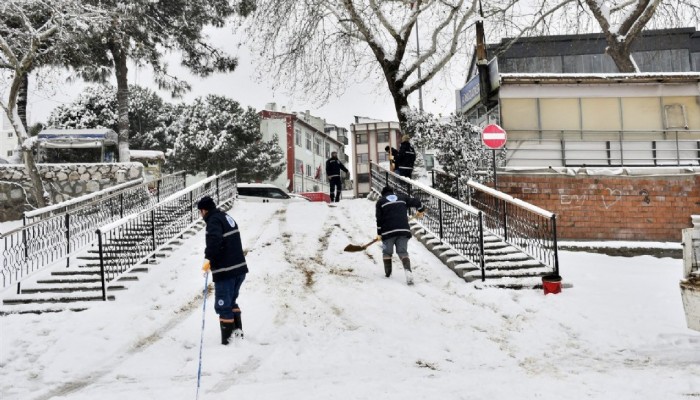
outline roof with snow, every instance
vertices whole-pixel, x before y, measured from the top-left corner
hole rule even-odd
[[[505,38],[499,43],[486,45],[489,59],[498,58],[498,72],[505,73],[614,73],[619,72],[611,57],[604,53],[608,43],[602,33],[593,34],[563,35],[512,38]],[[632,54],[641,71],[648,72],[700,72],[700,32],[693,27],[642,31],[632,45]],[[471,60],[467,81],[477,74],[475,55]]]
[[[137,150],[129,149],[130,158],[135,159],[161,160],[165,162],[165,156],[164,152],[155,150]]]
[[[584,83],[588,84],[635,83],[700,83],[700,72],[688,72],[686,73],[613,73],[608,74],[604,73],[580,73],[576,74],[556,73],[501,73],[500,76],[501,83],[536,84],[574,84]]]

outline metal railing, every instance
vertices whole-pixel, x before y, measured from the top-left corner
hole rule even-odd
[[[23,220],[24,226],[40,220],[49,218],[56,215],[65,213],[76,209],[83,208],[100,200],[123,195],[127,188],[133,188],[136,193],[145,188],[150,195],[150,202],[157,203],[161,197],[166,197],[175,192],[185,187],[185,180],[186,174],[183,170],[169,175],[164,176],[156,180],[145,182],[141,179],[124,183],[119,185],[113,186],[86,196],[82,196],[63,202],[53,205],[30,211],[24,213]]]
[[[107,301],[107,290],[110,284],[139,264],[143,263],[153,257],[162,246],[188,229],[200,219],[196,204],[200,198],[207,195],[215,199],[219,208],[226,209],[232,205],[237,192],[236,171],[232,170],[206,179],[184,190],[174,194],[149,208],[138,213],[102,226],[95,232],[97,236],[103,299]]]
[[[470,204],[483,212],[486,229],[500,237],[506,242],[545,265],[552,267],[555,274],[559,275],[558,250],[556,223],[556,215],[550,212],[478,183],[471,180],[467,183],[470,190]]]
[[[421,203],[426,206],[425,214],[420,223],[425,229],[455,251],[469,262],[480,269],[484,281],[486,277],[483,240],[484,234],[483,213],[475,208],[463,203],[421,183],[403,178],[376,164],[370,163],[370,187],[377,193],[381,192],[383,186],[388,185],[392,187],[395,193],[405,194],[420,199]]]
[[[139,211],[157,203],[160,198],[164,198],[185,186],[184,173],[176,173],[151,182],[144,183],[121,190],[81,204],[79,208],[72,208],[59,213],[55,207],[33,211],[27,219],[26,225],[0,235],[0,253],[3,257],[0,273],[3,288],[16,282],[18,294],[20,291],[20,281],[29,275],[65,258],[67,267],[70,266],[71,256],[91,243],[96,239],[94,228],[106,222],[110,222]]]
[[[700,165],[700,130],[626,131],[591,131],[569,130],[508,130],[509,136],[507,145],[506,166],[517,166],[675,166]]]
[[[505,242],[546,266],[550,267],[555,274],[559,274],[556,223],[556,215],[537,207],[472,181],[460,186],[456,177],[434,169],[432,177],[433,185],[439,181],[447,194],[412,180],[408,180],[372,163],[370,172],[372,189],[377,192],[381,191],[383,185],[393,186],[395,192],[418,197],[427,207],[425,217],[418,223],[482,271],[482,280],[486,279],[484,244],[484,233],[491,234],[501,238]],[[469,205],[460,200],[465,198]]]
[[[556,228],[556,215],[550,212],[474,181],[461,182],[456,176],[434,169],[431,173],[431,180],[434,187],[447,194],[476,208],[484,213],[485,229],[539,262],[552,268],[555,274],[559,274],[557,233]]]

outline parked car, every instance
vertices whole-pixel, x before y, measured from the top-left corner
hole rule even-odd
[[[240,183],[237,185],[238,199],[246,201],[259,202],[286,202],[309,201],[307,198],[293,193],[287,193],[278,187],[271,184],[261,183]]]

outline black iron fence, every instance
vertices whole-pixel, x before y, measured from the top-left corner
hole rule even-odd
[[[219,208],[227,209],[232,206],[237,190],[236,171],[232,170],[209,178],[170,196],[153,206],[136,214],[126,217],[100,227],[96,232],[98,239],[98,250],[102,280],[103,300],[107,299],[107,287],[113,282],[136,266],[154,257],[159,248],[188,229],[200,218],[196,205],[201,197],[208,195],[215,199]]]
[[[420,223],[425,229],[471,263],[479,268],[482,273],[482,280],[486,279],[483,240],[483,213],[477,209],[452,198],[434,189],[415,181],[405,179],[374,163],[370,164],[370,188],[377,192],[381,192],[383,186],[388,185],[392,187],[395,193],[399,193],[418,198],[426,208],[425,214]]]
[[[67,260],[65,265],[70,267],[71,255],[85,247],[96,240],[94,228],[106,222],[111,222],[149,207],[166,197],[185,187],[185,173],[176,173],[154,181],[133,186],[95,198],[91,196],[89,201],[71,205],[67,208],[57,207],[49,207],[32,212],[25,219],[25,225],[0,235],[0,253],[3,257],[1,273],[3,288],[16,282],[20,292],[20,281],[28,275],[63,259]]]
[[[124,207],[128,209],[134,203],[129,200],[136,200],[140,204],[144,194],[148,194],[148,199],[149,203],[154,204],[163,198],[185,187],[185,179],[186,175],[184,171],[180,171],[169,175],[164,176],[156,180],[145,182],[141,179],[124,183],[119,185],[113,186],[86,196],[82,196],[57,204],[30,211],[24,213],[23,221],[25,225],[57,215],[66,213],[70,211],[87,207],[103,199],[108,200],[116,197],[120,197],[118,205],[121,214],[124,214]],[[140,195],[135,197],[132,193],[137,193]]]
[[[423,227],[482,271],[482,281],[486,278],[484,259],[484,232],[498,236],[506,242],[545,265],[551,267],[554,273],[559,274],[555,215],[532,205],[472,181],[464,182],[460,184],[456,177],[434,170],[432,177],[433,186],[441,188],[442,192],[412,180],[407,180],[373,163],[371,163],[371,188],[378,192],[388,183],[397,193],[407,194],[418,198],[428,207],[425,216],[420,222]]]
[[[472,180],[463,181],[452,175],[434,168],[431,172],[431,181],[434,187],[455,198],[471,205],[484,213],[484,223],[487,230],[500,237],[505,241],[545,265],[552,267],[554,273],[559,274],[557,237],[556,226],[556,215],[550,212],[478,183]]]
[[[471,180],[467,182],[470,192],[470,204],[483,212],[486,229],[494,233],[508,243],[545,265],[552,267],[555,274],[559,274],[557,237],[556,226],[556,215],[550,212],[478,183]]]

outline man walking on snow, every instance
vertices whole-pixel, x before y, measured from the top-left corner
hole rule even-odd
[[[407,216],[409,207],[417,208],[417,212],[416,217],[421,218],[425,210],[419,199],[407,196],[394,194],[393,189],[386,185],[382,190],[381,197],[376,203],[377,239],[382,241],[383,260],[386,278],[390,277],[392,272],[392,258],[394,247],[403,265],[408,285],[412,285],[413,281],[411,267],[407,249],[408,241],[411,237],[411,233]]]
[[[402,142],[399,148],[398,155],[396,162],[396,168],[399,175],[411,179],[415,161],[416,157],[415,149],[413,147],[410,143],[410,136],[406,135],[402,135]]]
[[[342,187],[342,183],[340,173],[341,170],[348,174],[347,168],[339,161],[337,156],[337,152],[331,152],[331,157],[326,162],[326,174],[330,184],[330,202],[339,202]]]
[[[241,311],[236,301],[242,284],[248,271],[238,226],[235,220],[230,216],[217,208],[211,197],[205,196],[198,202],[197,207],[206,224],[206,237],[205,262],[203,268],[205,272],[211,271],[215,287],[215,312],[219,315],[222,344],[227,345],[232,334],[236,337],[243,338]]]

